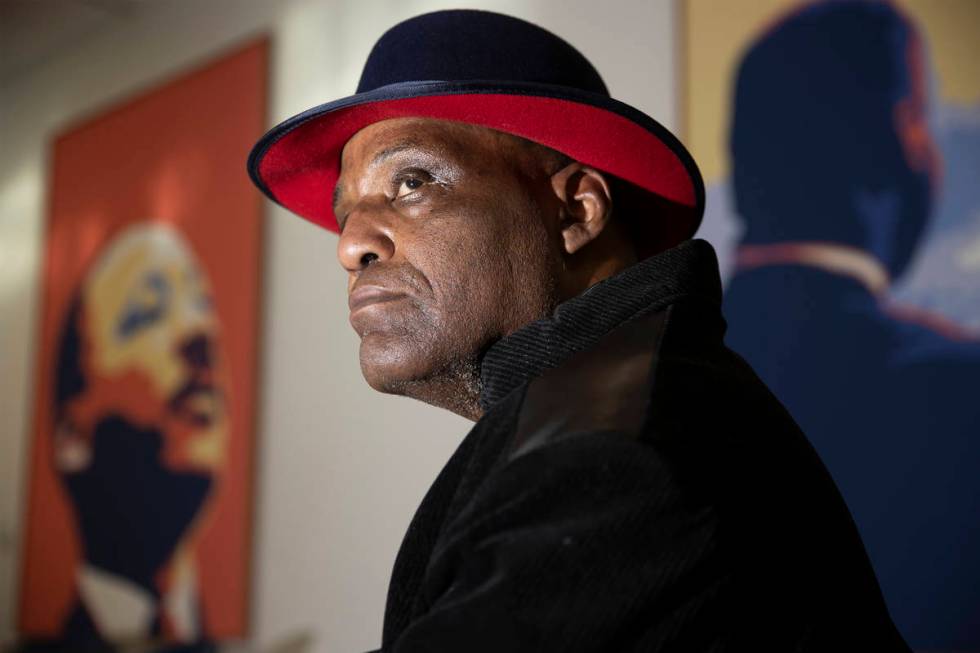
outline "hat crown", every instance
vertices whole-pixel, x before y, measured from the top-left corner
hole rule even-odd
[[[424,14],[399,23],[382,35],[370,53],[357,88],[358,94],[392,84],[419,81],[492,81],[546,84],[568,87],[609,97],[608,90],[595,68],[578,50],[556,35],[534,24],[509,16],[481,10],[449,10]]]

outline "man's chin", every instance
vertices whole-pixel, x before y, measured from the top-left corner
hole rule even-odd
[[[419,355],[416,348],[407,346],[406,338],[374,333],[363,336],[360,348],[360,362],[362,374],[370,387],[379,392],[390,394],[406,394],[405,389],[413,383],[425,378],[429,371]]]

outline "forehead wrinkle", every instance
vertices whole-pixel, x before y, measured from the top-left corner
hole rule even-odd
[[[385,148],[374,155],[368,167],[373,168],[402,151],[413,149],[426,149],[425,143],[417,138],[408,138],[399,141]]]

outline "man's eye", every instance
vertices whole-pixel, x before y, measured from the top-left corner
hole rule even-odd
[[[402,197],[409,194],[424,185],[424,181],[422,179],[415,177],[410,177],[402,180],[398,188],[396,196],[398,197]]]

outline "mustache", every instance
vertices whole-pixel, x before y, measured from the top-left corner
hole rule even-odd
[[[432,293],[432,287],[427,278],[416,268],[409,264],[403,263],[392,265],[385,263],[374,263],[358,273],[356,281],[348,286],[348,295],[362,286],[377,286],[394,293],[403,293],[417,298]]]

